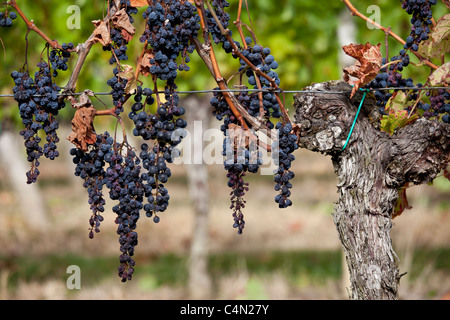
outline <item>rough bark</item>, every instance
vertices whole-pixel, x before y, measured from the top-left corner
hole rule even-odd
[[[304,93],[295,95],[296,123],[300,125],[300,145],[310,150],[330,155],[338,178],[339,199],[335,205],[333,216],[344,250],[350,275],[352,299],[397,299],[398,288],[401,275],[398,266],[398,259],[393,249],[390,236],[392,225],[392,213],[398,197],[398,189],[407,183],[420,184],[430,182],[448,165],[450,158],[450,125],[436,121],[430,121],[422,118],[390,135],[379,129],[380,117],[371,94],[367,97],[358,118],[346,149],[342,151],[362,97],[359,93],[351,100],[349,94],[312,93]],[[349,92],[352,88],[342,81],[315,84],[306,89],[316,91]]]

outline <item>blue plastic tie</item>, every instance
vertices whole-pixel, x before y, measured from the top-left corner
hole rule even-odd
[[[352,134],[354,127],[356,123],[357,119],[358,116],[364,101],[367,93],[370,90],[361,88],[358,90],[364,91],[364,93],[361,101],[354,119],[353,123],[346,141],[341,151],[344,151],[347,146],[348,143]]]

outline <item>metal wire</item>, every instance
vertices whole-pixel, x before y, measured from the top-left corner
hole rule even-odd
[[[179,91],[175,91],[179,94],[203,94],[207,93],[230,92],[264,92],[287,93],[291,94],[300,93],[325,94],[346,94],[351,93],[351,90],[345,91],[324,91],[302,90],[290,90],[258,89],[227,89],[223,90],[217,89],[212,89],[208,90],[201,90]],[[434,90],[445,89],[450,90],[450,87],[386,87],[388,88],[366,89],[363,90],[367,91],[379,91],[402,90]],[[75,96],[83,94],[83,92],[78,93],[60,93],[59,96]],[[98,92],[92,94],[96,95],[111,95],[111,92]],[[0,98],[14,97],[14,94],[1,94]],[[43,95],[34,95],[34,97],[38,97]],[[165,92],[157,92],[162,94]]]

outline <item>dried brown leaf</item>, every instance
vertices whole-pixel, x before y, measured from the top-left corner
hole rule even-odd
[[[374,79],[379,72],[382,65],[382,57],[380,48],[381,44],[375,46],[368,43],[364,45],[360,44],[351,44],[342,47],[345,53],[357,60],[354,65],[343,69],[344,73],[344,81],[354,86],[351,95],[352,98],[357,91],[357,90]]]
[[[101,20],[95,20],[91,22],[95,25],[95,30],[93,31],[92,38],[88,41],[95,43],[100,42],[103,46],[107,46],[111,43],[110,34],[106,22]]]
[[[93,103],[91,101],[89,97],[90,96],[94,96],[94,92],[91,90],[85,90],[80,96],[78,99],[78,102],[73,102],[72,105],[73,108],[77,108],[78,109],[82,107],[89,106]]]
[[[450,167],[445,169],[444,169],[443,173],[444,177],[448,179],[450,182]]]
[[[446,86],[450,85],[450,62],[447,62],[441,66],[430,75],[428,79],[430,85],[433,86]]]
[[[126,12],[125,8],[119,11],[113,16],[111,20],[114,27],[120,29],[123,36],[127,41],[130,41],[133,37],[136,31],[134,26],[131,23],[128,15]]]
[[[241,126],[233,124],[229,124],[228,127],[227,133],[234,146],[235,149],[242,148],[248,148],[250,144],[255,138],[254,134],[249,130],[244,130]]]
[[[146,0],[130,0],[131,4],[130,6],[133,7],[137,8],[139,7],[148,6],[148,1]]]
[[[88,146],[95,143],[97,135],[96,134],[93,125],[94,118],[96,113],[96,109],[89,103],[83,104],[85,101],[78,103],[77,111],[75,112],[74,117],[71,122],[72,126],[72,132],[67,139],[77,147],[86,152],[88,148]],[[85,98],[89,99],[86,94]]]
[[[141,60],[140,61],[140,74],[141,74],[146,77],[150,74],[150,68],[152,65],[149,60],[154,58],[154,53],[152,49],[147,49],[144,53]]]
[[[421,43],[419,47],[419,53],[430,59],[433,58],[440,58],[444,54],[450,52],[450,14],[446,14],[438,20],[431,32],[429,39]]]
[[[125,88],[125,92],[128,94],[133,94],[137,88],[137,82],[134,71],[132,66],[128,65],[122,65],[120,70],[118,76],[123,79],[127,79],[127,84]]]
[[[401,215],[404,211],[408,209],[412,209],[412,206],[409,205],[406,193],[406,189],[407,189],[409,185],[407,182],[404,186],[399,189],[399,196],[391,218],[395,218]]]
[[[450,0],[442,0],[447,7],[449,10],[450,8]]]

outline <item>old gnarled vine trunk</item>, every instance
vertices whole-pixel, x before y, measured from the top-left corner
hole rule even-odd
[[[380,130],[380,117],[374,100],[369,93],[362,107],[347,147],[342,151],[361,100],[361,94],[357,94],[352,100],[347,93],[320,93],[320,91],[337,92],[349,92],[352,88],[344,82],[337,81],[315,84],[307,88],[318,93],[304,93],[295,95],[296,123],[300,125],[300,143],[302,147],[331,156],[338,179],[339,199],[335,205],[333,217],[343,246],[350,275],[351,299],[397,299],[399,282],[401,276],[398,266],[398,259],[393,249],[390,236],[392,213],[398,197],[398,190],[407,183],[420,184],[429,182],[448,165],[450,158],[450,125],[436,121],[430,121],[422,118],[390,135]]]

